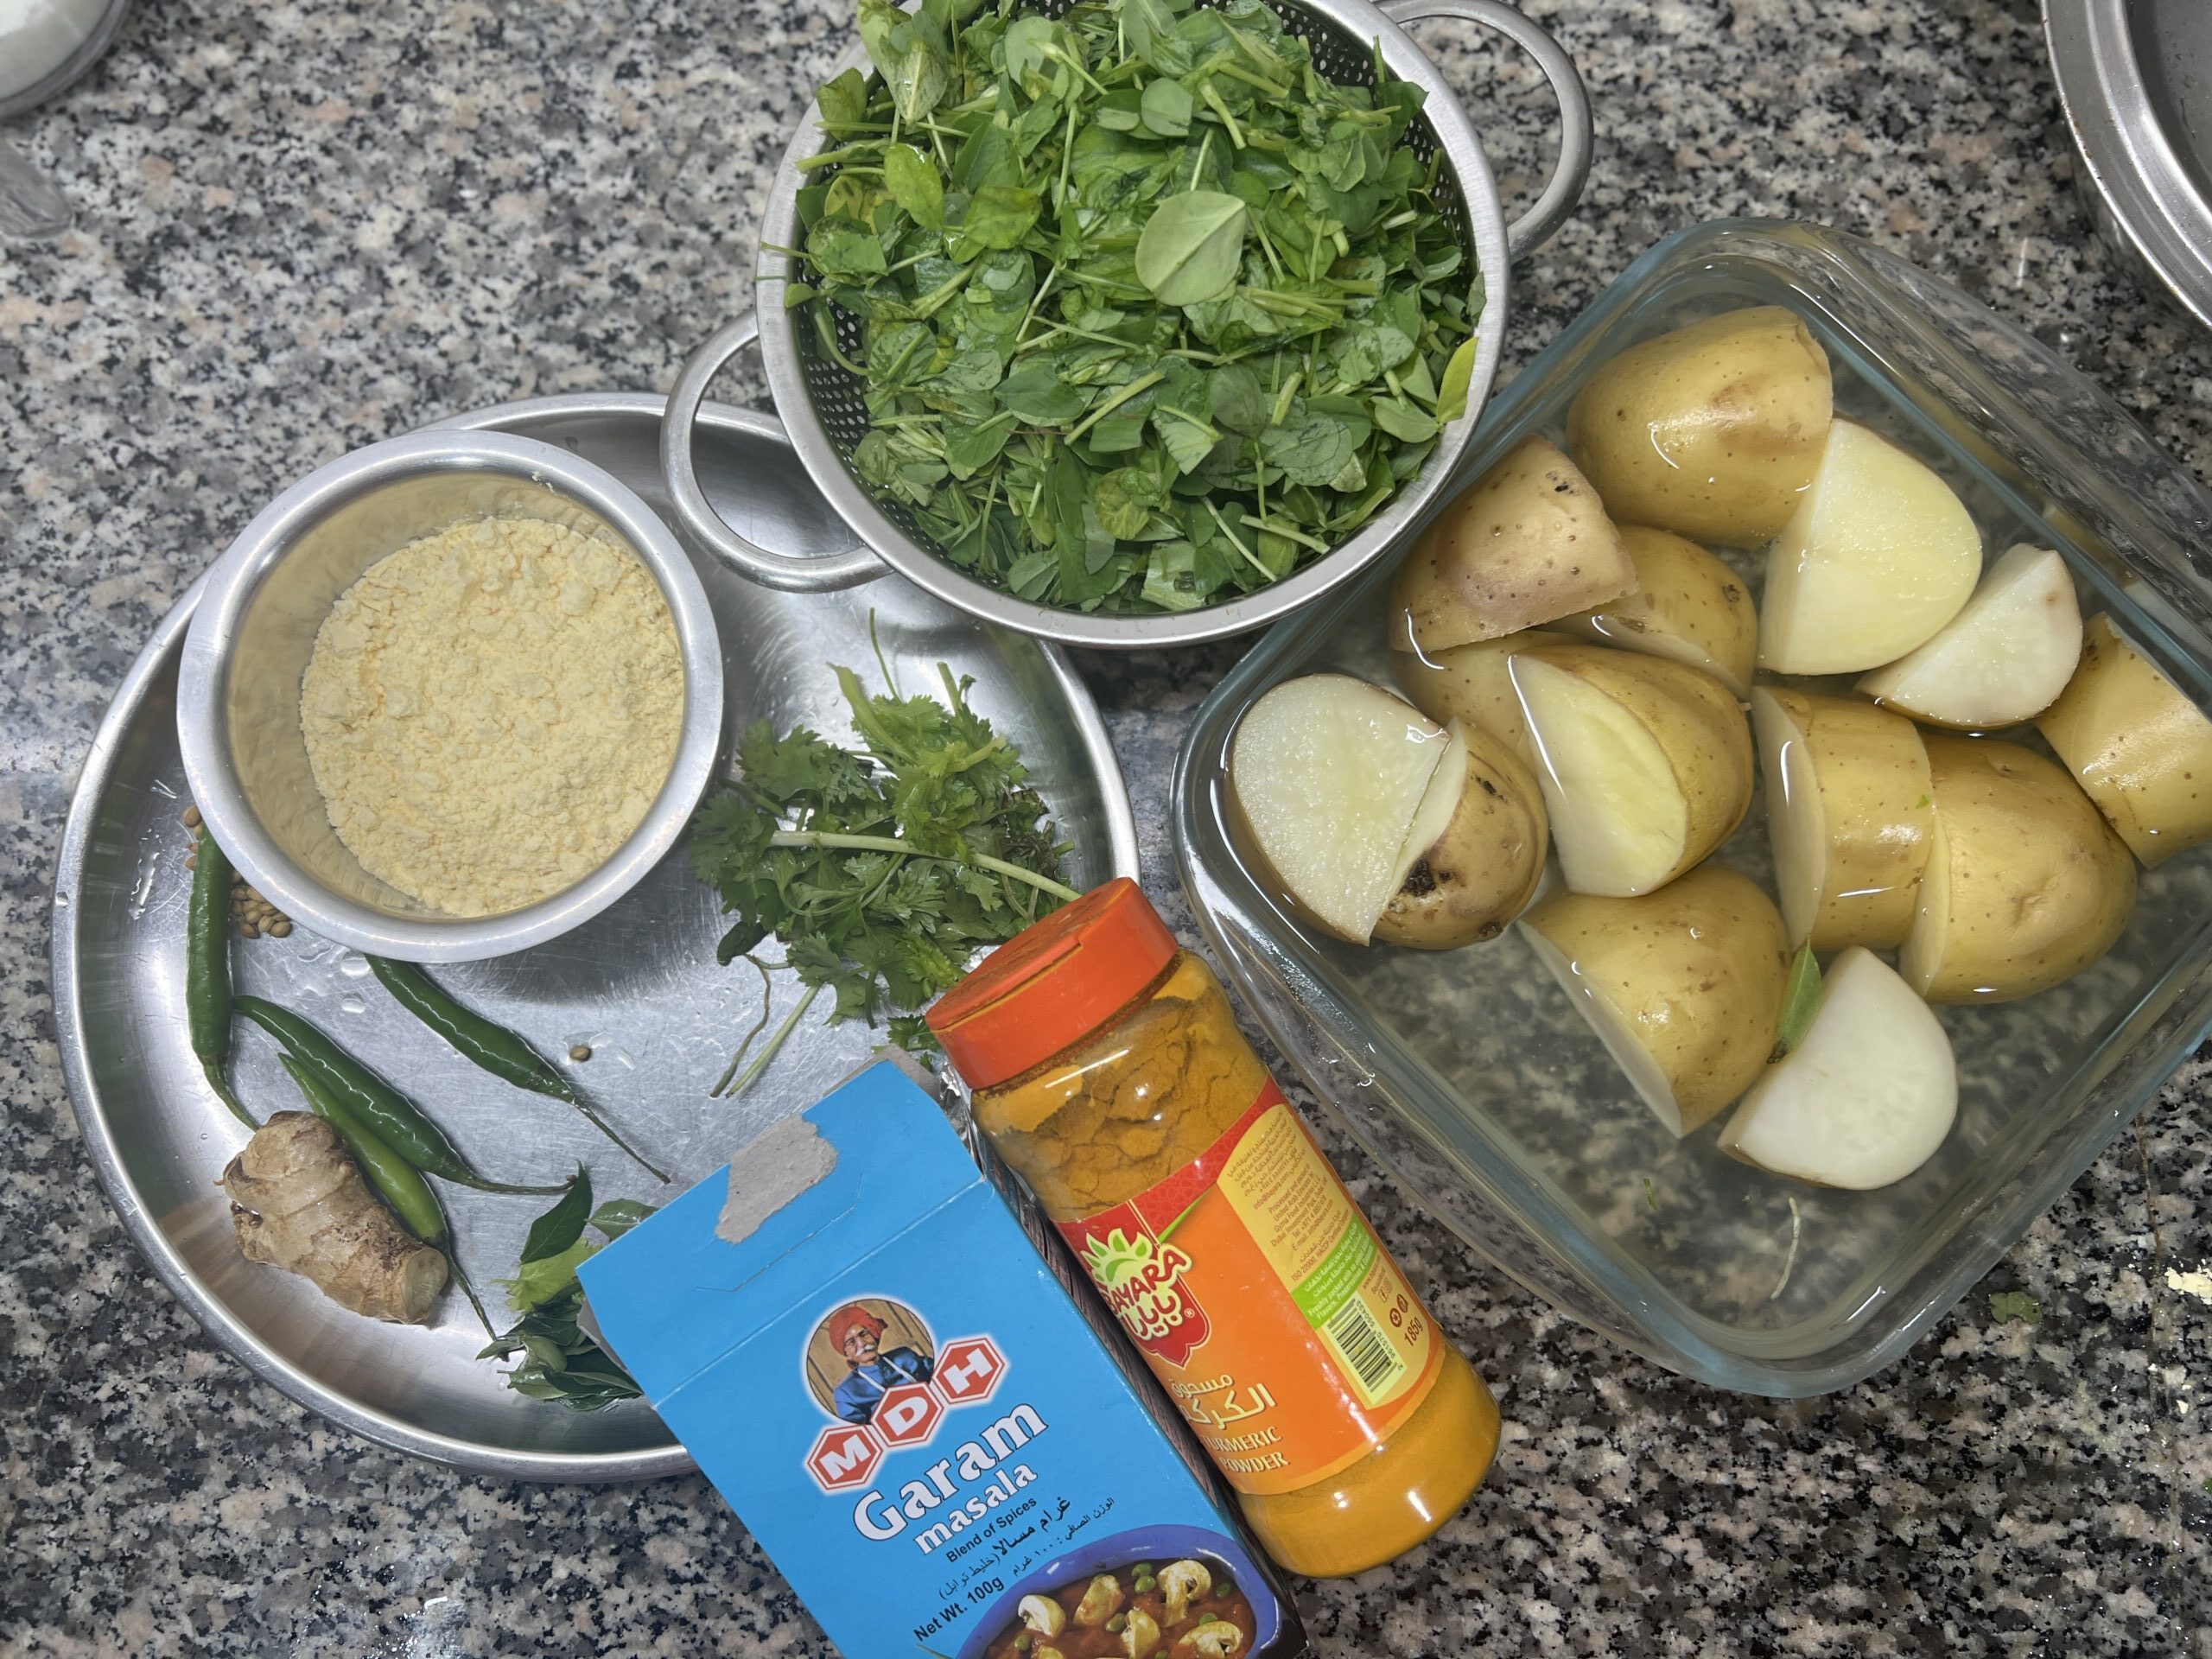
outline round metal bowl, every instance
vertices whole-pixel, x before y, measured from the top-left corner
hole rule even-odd
[[[1421,472],[1346,542],[1260,591],[1192,611],[1151,615],[1104,615],[1029,602],[964,574],[934,550],[901,506],[878,499],[851,469],[853,449],[870,429],[859,383],[785,306],[793,247],[801,240],[796,195],[824,137],[812,120],[803,120],[772,184],[761,231],[756,314],[736,320],[703,344],[687,364],[670,399],[661,456],[673,508],[689,535],[756,582],[785,590],[818,591],[850,586],[893,570],[939,598],[982,619],[1067,645],[1125,649],[1186,645],[1262,627],[1351,580],[1408,535],[1452,479],[1495,376],[1507,321],[1510,257],[1545,240],[1573,209],[1590,166],[1592,124],[1587,99],[1572,60],[1541,27],[1497,0],[1268,0],[1290,31],[1309,42],[1317,68],[1342,84],[1372,83],[1376,53],[1394,77],[1421,87],[1427,99],[1406,139],[1420,157],[1443,156],[1438,207],[1461,235],[1468,267],[1479,273],[1484,297],[1465,416],[1447,427]],[[720,518],[699,488],[691,461],[691,423],[711,380],[738,351],[758,337],[771,392],[800,463],[864,546],[831,557],[790,558],[755,546]],[[1440,73],[1400,25],[1433,16],[1470,21],[1508,36],[1536,59],[1560,105],[1563,137],[1554,173],[1537,202],[1509,228],[1477,132]],[[860,320],[842,319],[840,349],[865,351]],[[1058,16],[1068,0],[1037,0],[1030,10]],[[836,67],[865,64],[856,48]]]
[[[285,491],[252,521],[211,569],[181,656],[178,732],[190,792],[216,839],[251,884],[307,931],[373,955],[428,963],[487,959],[546,943],[600,914],[637,884],[673,846],[713,775],[722,729],[723,664],[715,623],[696,569],[675,537],[633,491],[601,467],[535,439],[487,433],[425,432],[376,444],[344,457]],[[610,858],[562,893],[506,914],[464,919],[435,912],[368,873],[336,836],[309,768],[299,713],[301,683],[317,631],[336,598],[371,565],[403,545],[466,519],[547,518],[629,550],[655,577],[674,621],[685,678],[684,711],[671,767],[645,817]]]
[[[57,95],[87,73],[108,48],[130,8],[130,0],[111,0],[87,35],[35,79],[10,86],[0,80],[0,120],[22,112]],[[0,68],[0,78],[10,72]]]
[[[2054,74],[2082,164],[2082,191],[2103,236],[2126,260],[2203,326],[2212,328],[2212,6],[2204,0],[2044,0],[2044,22]]]

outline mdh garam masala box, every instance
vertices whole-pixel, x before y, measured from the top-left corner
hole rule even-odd
[[[664,1420],[850,1659],[1287,1659],[1305,1645],[1294,1610],[1243,1535],[1197,1449],[1013,1182],[987,1176],[937,1103],[887,1061],[864,1071],[811,1109],[767,1130],[721,1172],[583,1263],[581,1272],[596,1324]]]

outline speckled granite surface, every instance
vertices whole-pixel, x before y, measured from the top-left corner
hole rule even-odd
[[[83,204],[80,227],[53,246],[0,250],[0,1652],[40,1654],[817,1654],[824,1643],[744,1532],[696,1478],[630,1490],[546,1489],[461,1478],[331,1433],[224,1357],[151,1282],[88,1173],[58,1077],[45,967],[52,861],[73,775],[99,713],[150,625],[268,493],[342,449],[473,405],[565,390],[668,385],[687,346],[747,302],[753,210],[786,131],[844,29],[836,0],[752,7],[163,3],[141,8],[94,77],[9,131]],[[2200,1059],[1907,1361],[1847,1394],[1792,1405],[1731,1397],[1678,1381],[1571,1326],[1482,1268],[1350,1160],[1376,1220],[1500,1392],[1510,1427],[1492,1488],[1430,1545],[1390,1570],[1300,1592],[1320,1653],[2212,1655],[2212,1446],[2197,1406],[2212,1353],[2212,1306],[2168,1279],[2208,1267],[2212,1071]],[[2088,234],[2030,0],[1529,0],[1579,57],[1598,105],[1599,159],[1580,213],[1517,283],[1509,373],[1660,234],[1723,213],[1799,214],[1868,233],[1986,298],[2101,378],[2199,474],[2212,473],[2212,345],[2150,302]],[[1185,715],[1235,652],[1086,665],[1121,745],[1160,884],[1166,767]],[[1544,156],[1532,73],[1459,53],[1452,70],[1493,134],[1508,187],[1525,188]],[[1989,1294],[2018,1287],[2040,1300],[2040,1327],[1993,1323]]]

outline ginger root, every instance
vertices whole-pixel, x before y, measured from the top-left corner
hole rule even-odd
[[[226,1168],[219,1183],[230,1197],[238,1243],[245,1256],[302,1274],[339,1304],[356,1313],[400,1322],[420,1322],[447,1281],[448,1268],[442,1253],[410,1236],[390,1211],[372,1193],[338,1131],[320,1118],[302,1111],[274,1114]]]

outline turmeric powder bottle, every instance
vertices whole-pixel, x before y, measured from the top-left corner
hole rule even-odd
[[[1221,983],[1169,931],[1135,884],[1123,878],[1103,886],[1018,935],[934,1006],[928,1022],[973,1092],[976,1122],[1028,1183],[1240,1499],[1248,1522],[1269,1554],[1290,1570],[1317,1576],[1347,1575],[1393,1559],[1429,1535],[1459,1509],[1488,1470],[1499,1435],[1496,1404],[1465,1357],[1443,1337],[1238,1027]]]

